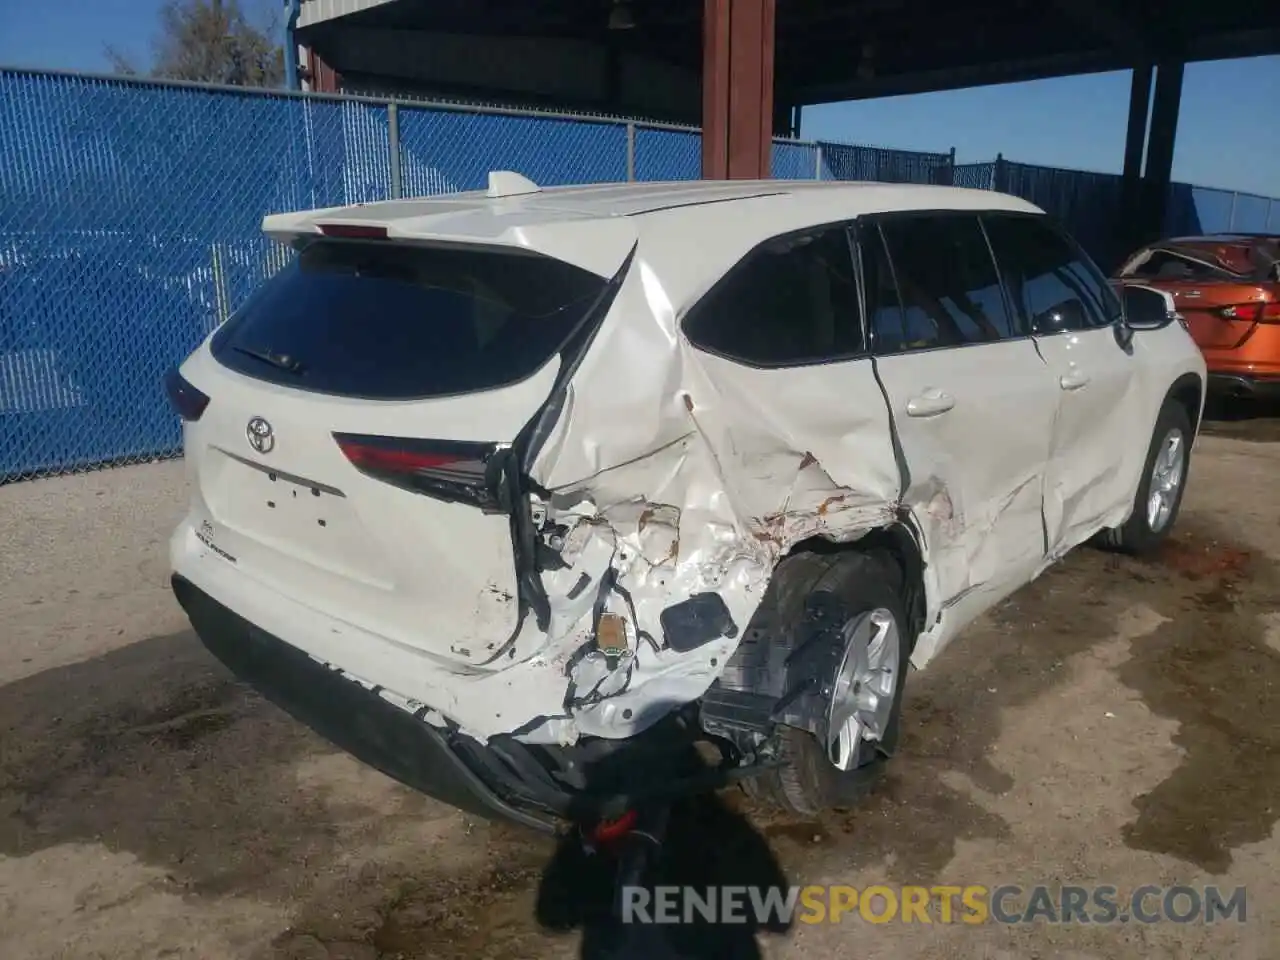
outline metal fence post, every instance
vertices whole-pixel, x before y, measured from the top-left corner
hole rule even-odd
[[[398,105],[395,101],[389,101],[388,106],[389,172],[390,176],[390,198],[399,199],[402,195],[402,181]]]
[[[994,164],[993,173],[993,188],[995,192],[1006,192],[1007,186],[1007,173],[1004,159],[1002,153],[998,153]]]
[[[949,155],[948,177],[947,184],[954,186],[955,184],[956,156],[956,149],[954,146],[950,148]]]
[[[634,121],[626,123],[626,170],[628,183],[636,180],[636,129]]]
[[[815,143],[815,179],[820,181],[823,180],[823,148],[821,143]]]
[[[1239,194],[1238,191],[1233,191],[1230,211],[1228,220],[1227,231],[1235,229],[1235,221]]]

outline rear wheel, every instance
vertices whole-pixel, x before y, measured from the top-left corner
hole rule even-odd
[[[748,794],[792,812],[808,815],[856,801],[876,779],[896,747],[902,696],[914,637],[904,608],[902,571],[892,555],[876,552],[849,552],[827,557],[798,557],[804,569],[800,589],[781,589],[775,616],[782,627],[773,634],[788,652],[772,662],[784,664],[783,720],[772,741],[777,766],[747,783]],[[798,570],[779,570],[778,575],[795,577]]]
[[[1189,460],[1193,431],[1186,408],[1171,399],[1166,400],[1156,423],[1131,516],[1123,525],[1106,531],[1102,540],[1106,546],[1131,554],[1148,554],[1160,545],[1174,526],[1181,504],[1189,468]]]

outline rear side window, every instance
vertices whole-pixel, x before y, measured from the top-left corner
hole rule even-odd
[[[847,231],[841,226],[812,233],[777,238],[757,248],[733,268],[690,312],[684,323],[685,335],[698,348],[754,366],[777,367],[822,362],[863,353],[856,283]]]
[[[922,349],[997,341],[1016,335],[1006,305],[998,274],[977,215],[942,215],[887,217],[879,223],[892,267],[892,276],[903,311],[904,331],[903,349]]]
[[[1118,302],[1104,278],[1079,250],[1041,217],[988,215],[984,222],[1012,300],[1031,333],[1041,335],[1105,326],[1119,312]]]
[[[1174,251],[1162,250],[1146,251],[1146,257],[1136,262],[1132,268],[1123,272],[1123,276],[1147,279],[1173,281],[1212,282],[1234,278],[1225,271],[1190,257],[1183,256]]]
[[[558,260],[517,252],[327,240],[307,245],[289,266],[261,287],[215,336],[212,347],[218,362],[248,376],[314,392],[375,399],[399,400],[462,394],[510,385],[535,373],[560,349],[608,281]]]

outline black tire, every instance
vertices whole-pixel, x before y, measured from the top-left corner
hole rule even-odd
[[[772,628],[759,632],[784,648],[783,656],[764,654],[776,671],[787,655],[809,639],[815,603],[822,605],[828,617],[841,623],[878,608],[888,610],[896,620],[899,638],[899,660],[893,702],[885,734],[852,770],[841,771],[828,758],[825,746],[810,731],[782,725],[776,731],[777,766],[744,783],[744,790],[755,799],[789,812],[809,816],[856,802],[874,784],[897,745],[903,691],[911,653],[916,637],[905,610],[902,568],[891,554],[883,552],[845,551],[829,555],[802,554],[788,559],[776,572],[762,614],[770,620]],[[796,683],[795,676],[786,676],[782,684],[784,700]],[[829,652],[818,650],[816,654],[831,659]],[[798,673],[798,669],[781,668],[784,673]]]
[[[1191,446],[1194,438],[1191,422],[1185,407],[1174,399],[1167,399],[1157,417],[1130,518],[1121,526],[1104,531],[1101,537],[1101,545],[1116,551],[1133,555],[1146,555],[1156,550],[1167,537],[1176,523],[1189,475]],[[1153,468],[1167,437],[1175,430],[1181,433],[1183,440],[1181,451],[1182,460],[1181,477],[1168,518],[1159,529],[1154,529],[1149,521],[1148,506],[1153,478]]]

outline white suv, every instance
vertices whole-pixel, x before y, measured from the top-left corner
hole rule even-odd
[[[1154,547],[1175,522],[1201,409],[1206,366],[1163,293],[1142,287],[1112,288],[1088,257],[1032,204],[988,191],[863,183],[719,182],[629,184],[542,189],[514,173],[494,173],[488,191],[268,216],[263,230],[298,253],[168,379],[169,394],[183,418],[194,502],[171,543],[174,588],[204,642],[237,673],[331,740],[402,781],[461,807],[534,825],[611,816],[640,802],[738,779],[784,806],[808,813],[848,799],[893,751],[907,666],[923,667],[972,619],[1091,537],[1134,552]]]

